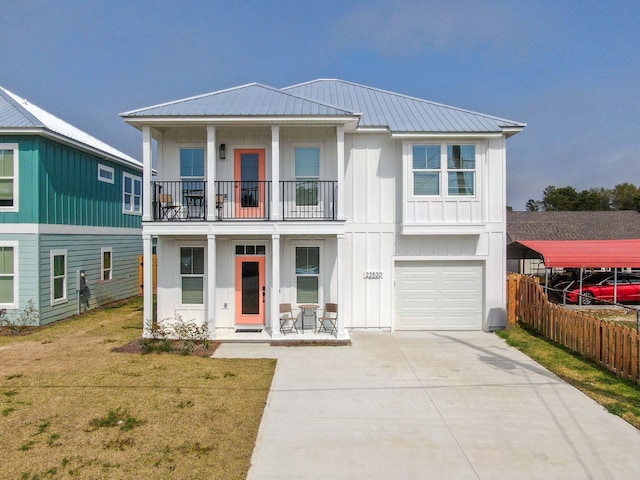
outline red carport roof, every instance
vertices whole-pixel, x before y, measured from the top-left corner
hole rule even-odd
[[[560,240],[556,241],[530,240],[517,242],[539,253],[543,256],[545,267],[571,267],[575,268],[584,267],[607,267],[611,268],[640,267],[640,239],[625,239],[621,240]]]

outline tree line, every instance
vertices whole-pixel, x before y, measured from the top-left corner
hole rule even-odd
[[[561,187],[549,186],[544,190],[542,200],[529,199],[526,204],[526,211],[600,211],[623,210],[640,210],[640,187],[626,182],[617,185],[610,189],[604,188],[592,188],[578,192],[574,187],[569,186]]]

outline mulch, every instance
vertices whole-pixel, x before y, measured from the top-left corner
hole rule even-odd
[[[150,341],[140,338],[119,347],[114,348],[110,351],[117,353],[142,354],[146,354],[146,352],[142,342]],[[221,342],[209,341],[206,349],[201,342],[196,342],[195,346],[191,355],[202,357],[211,357]],[[164,353],[184,355],[182,348],[184,343],[182,340],[170,340],[172,346],[172,350]]]

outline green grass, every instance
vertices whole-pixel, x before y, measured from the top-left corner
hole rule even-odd
[[[139,338],[142,331],[142,299],[135,298],[20,336],[0,336],[0,451],[4,452],[0,466],[0,478],[56,479],[65,478],[105,478],[238,479],[246,477],[256,437],[275,367],[275,360],[222,359],[161,353],[139,354],[113,352],[114,348],[122,347]]]
[[[640,430],[640,385],[620,378],[607,370],[555,343],[517,325],[496,333],[506,340],[508,344],[515,347],[540,364],[583,392],[602,405],[610,412],[619,416]]]

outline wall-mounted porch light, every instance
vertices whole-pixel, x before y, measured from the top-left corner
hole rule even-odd
[[[219,145],[219,159],[221,160],[225,160],[226,158],[226,145],[223,143]]]

